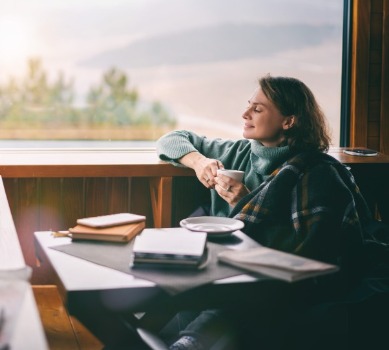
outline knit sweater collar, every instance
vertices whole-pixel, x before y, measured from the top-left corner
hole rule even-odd
[[[256,172],[262,175],[269,175],[278,167],[293,155],[288,145],[284,145],[279,147],[267,147],[263,145],[258,141],[252,140],[251,143],[251,158],[252,164]]]

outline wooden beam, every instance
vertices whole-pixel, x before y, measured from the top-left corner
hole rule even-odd
[[[352,64],[351,79],[350,134],[350,142],[351,146],[367,146],[367,124],[369,112],[368,106],[369,104],[369,64],[370,42],[370,24],[371,2],[364,0],[354,0],[352,12]]]
[[[383,23],[382,56],[382,71],[381,94],[381,108],[380,121],[381,119],[380,128],[380,151],[386,154],[389,154],[389,87],[389,0],[383,0]]]
[[[154,223],[154,227],[158,228],[165,227],[171,227],[172,215],[172,177],[156,177],[149,180],[150,188],[151,201],[153,213]]]

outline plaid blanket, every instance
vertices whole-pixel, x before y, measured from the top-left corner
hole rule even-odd
[[[335,264],[348,269],[347,265],[358,263],[364,240],[363,223],[373,219],[366,203],[357,186],[352,175],[345,166],[329,155],[318,152],[306,152],[297,155],[275,170],[269,178],[256,189],[242,199],[233,210],[230,216],[243,221],[245,225],[244,232],[259,242],[266,246],[315,259]]]

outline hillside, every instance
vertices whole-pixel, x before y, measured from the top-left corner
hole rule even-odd
[[[258,57],[267,57],[291,49],[301,49],[319,45],[336,37],[340,29],[327,25],[317,26],[305,24],[296,24],[269,26],[254,24],[224,24],[215,26],[211,26],[149,37],[131,43],[124,47],[102,52],[81,62],[82,66],[97,67],[107,67],[116,66],[122,68],[139,68],[163,65],[174,65],[193,64],[235,60]]]

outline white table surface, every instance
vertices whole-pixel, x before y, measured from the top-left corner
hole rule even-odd
[[[50,231],[40,231],[35,233],[35,238],[39,245],[44,251],[50,262],[57,274],[66,292],[70,292],[86,290],[99,290],[121,288],[148,288],[153,289],[156,285],[152,282],[136,278],[131,275],[106,267],[85,260],[50,248],[57,245],[70,244],[72,239],[68,237],[53,237]],[[233,234],[242,239],[243,243],[239,244],[239,249],[259,246],[256,242],[246,236],[241,231],[237,231]],[[247,282],[256,280],[253,276],[243,275],[226,278],[213,283]],[[183,230],[181,227],[168,230]],[[234,248],[233,245],[228,247]]]

